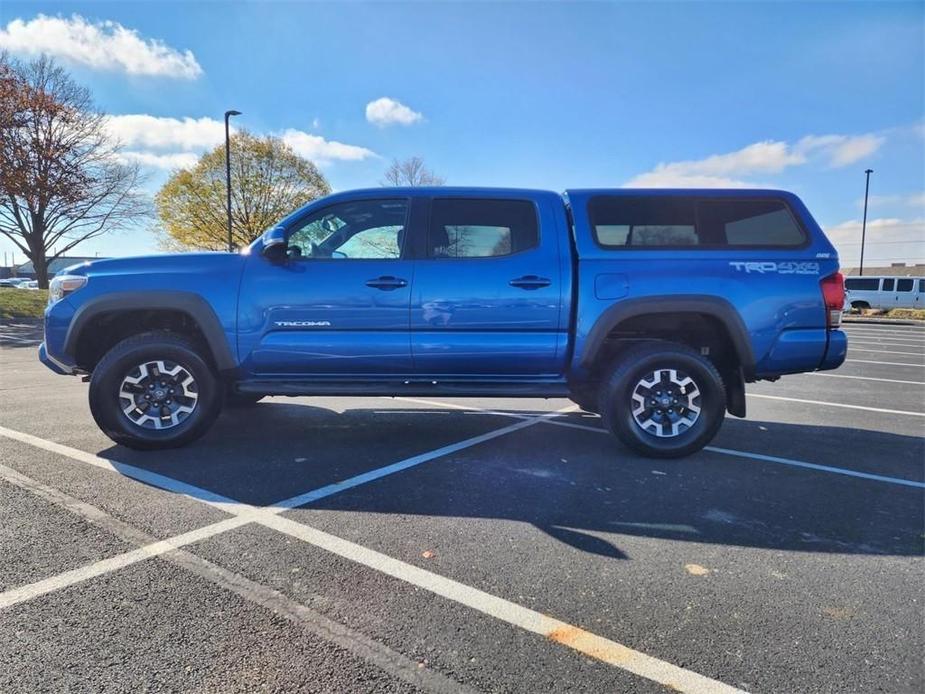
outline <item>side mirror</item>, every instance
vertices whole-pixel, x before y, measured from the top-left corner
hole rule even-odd
[[[286,246],[286,238],[285,229],[280,226],[268,228],[264,233],[261,238],[263,249],[264,251],[275,246]]]
[[[322,228],[329,233],[334,233],[338,228],[337,224],[333,215],[327,215],[322,218],[321,223]]]
[[[287,243],[285,229],[278,226],[269,228],[261,237],[262,247],[262,254],[266,256],[275,257],[281,254],[285,256],[285,252]]]

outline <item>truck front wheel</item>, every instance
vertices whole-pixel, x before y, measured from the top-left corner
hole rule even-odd
[[[132,448],[145,450],[171,448],[181,446],[202,436],[212,424],[220,410],[224,393],[218,379],[192,343],[180,336],[165,332],[151,332],[132,336],[118,343],[102,358],[93,371],[90,383],[89,402],[92,415],[103,432],[116,443]]]
[[[664,458],[682,457],[700,450],[712,440],[721,426],[726,408],[724,384],[719,373],[711,362],[692,349],[683,345],[663,342],[654,342],[633,348],[622,354],[603,383],[600,394],[600,412],[605,425],[627,447],[647,457]]]

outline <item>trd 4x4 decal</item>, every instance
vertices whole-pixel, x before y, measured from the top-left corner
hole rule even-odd
[[[729,263],[732,267],[740,272],[766,274],[766,273],[789,274],[818,275],[820,271],[819,263],[815,262],[756,262],[734,261]]]

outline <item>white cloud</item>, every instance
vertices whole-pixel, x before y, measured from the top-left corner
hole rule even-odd
[[[173,170],[182,168],[191,169],[195,166],[199,158],[195,153],[189,152],[159,153],[143,151],[122,150],[118,155],[118,159],[125,163],[137,163],[141,166],[164,170]]]
[[[423,115],[396,100],[387,97],[383,97],[370,102],[366,106],[365,112],[367,121],[380,127],[384,127],[393,124],[410,125],[423,120]]]
[[[76,13],[69,18],[40,15],[31,20],[13,19],[0,32],[0,47],[13,53],[31,55],[46,54],[99,70],[119,71],[134,75],[147,75],[194,79],[202,74],[202,69],[191,50],[179,51],[156,39],[145,39],[136,31],[113,21],[91,22]]]
[[[925,261],[925,218],[904,219],[900,218],[876,218],[867,220],[865,244],[865,268],[869,265],[888,265],[893,262],[903,262],[912,263]],[[839,251],[840,262],[843,267],[855,267],[859,263],[861,240],[862,220],[850,220],[838,224],[824,227],[826,234]]]
[[[925,208],[925,192],[920,193],[904,194],[870,195],[868,199],[869,208],[876,208],[882,206],[893,206],[897,205],[918,208]],[[864,204],[864,196],[857,198],[855,202],[858,209],[862,209]]]
[[[684,187],[727,188],[746,187],[755,185],[732,177],[757,173],[777,173],[789,166],[803,163],[805,158],[791,150],[787,143],[778,141],[765,141],[752,144],[733,152],[714,155],[698,160],[690,160],[658,164],[653,170],[636,176],[624,185],[631,187]]]
[[[374,152],[361,146],[346,144],[336,141],[330,141],[321,136],[294,129],[288,129],[279,134],[283,140],[299,155],[319,163],[326,163],[332,160],[357,161],[376,156]]]
[[[755,187],[755,184],[735,179],[689,173],[666,168],[660,164],[655,170],[635,176],[623,185],[624,187],[637,188],[742,188]]]
[[[106,130],[128,150],[121,152],[124,159],[138,162],[145,166],[164,169],[185,168],[193,164],[200,154],[224,142],[224,121],[207,117],[197,118],[186,117],[180,118],[151,116],[146,114],[126,114],[106,117]],[[374,152],[364,147],[326,139],[321,136],[294,129],[287,129],[273,134],[279,136],[300,155],[321,164],[326,164],[332,161],[358,161],[376,156]]]
[[[885,140],[884,136],[873,134],[852,136],[840,135],[806,136],[794,144],[783,141],[768,140],[754,143],[732,152],[712,155],[702,159],[660,163],[653,170],[636,175],[624,185],[628,187],[687,187],[720,188],[763,187],[764,184],[741,179],[756,174],[777,174],[787,168],[820,161],[832,167],[846,166],[875,153]]]
[[[834,135],[816,136],[812,135],[802,138],[795,147],[796,151],[809,155],[819,151],[828,161],[829,165],[835,168],[850,165],[875,153],[885,141],[885,137],[875,134],[865,134],[856,136]]]
[[[106,120],[107,131],[124,145],[158,149],[179,149],[187,151],[199,151],[211,148],[224,141],[224,125],[223,121],[206,117],[198,118],[186,117],[182,118],[160,117],[143,114],[109,115]]]

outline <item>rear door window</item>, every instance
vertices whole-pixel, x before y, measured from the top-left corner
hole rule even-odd
[[[691,197],[654,195],[641,197],[625,196],[597,196],[589,202],[589,214],[595,238],[599,245],[609,248],[689,248],[796,248],[806,244],[806,234],[784,201],[769,199],[698,199]]]
[[[522,200],[480,199],[433,199],[432,204],[428,238],[428,258],[485,258],[511,255],[539,246],[539,230],[535,208],[531,202]]]

